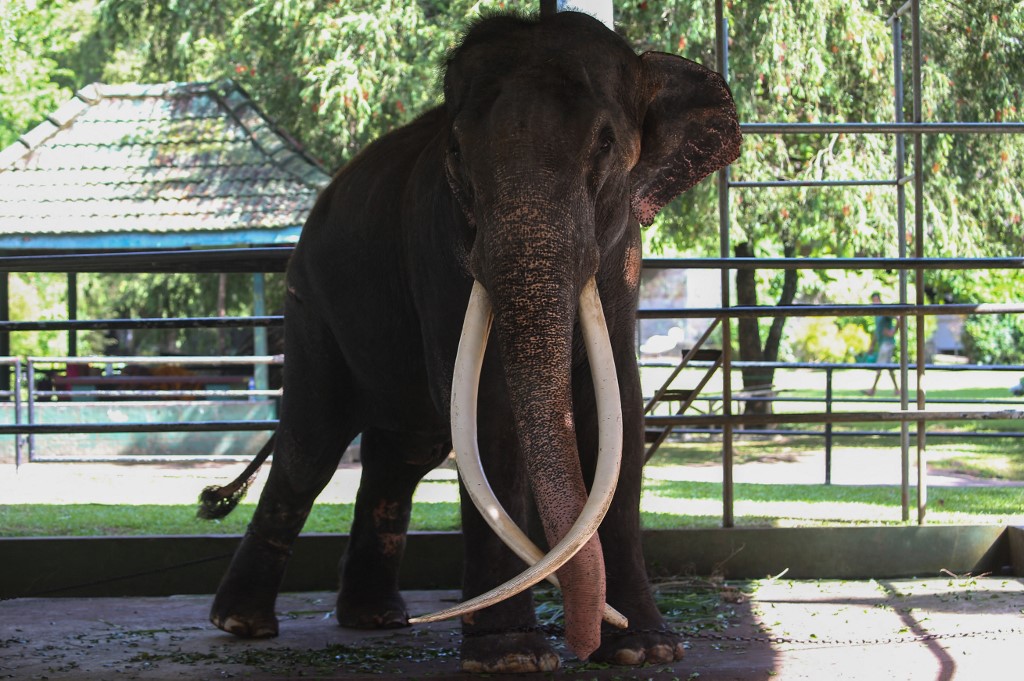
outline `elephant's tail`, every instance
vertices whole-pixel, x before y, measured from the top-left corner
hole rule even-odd
[[[223,486],[208,486],[202,492],[199,499],[200,505],[197,511],[197,518],[212,520],[220,519],[228,515],[244,497],[253,481],[259,468],[273,451],[276,437],[275,432],[241,474],[232,482]]]

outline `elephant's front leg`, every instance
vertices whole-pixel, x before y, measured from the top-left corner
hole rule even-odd
[[[461,651],[462,669],[467,672],[504,674],[552,671],[559,667],[560,659],[537,624],[531,592],[527,591],[493,606],[467,615],[462,621],[463,641]],[[518,453],[518,444],[509,418],[480,417],[480,447],[485,473],[501,504],[520,527],[525,527],[529,513],[529,489]],[[463,596],[468,599],[487,591],[520,573],[526,567],[485,522],[463,488],[461,502],[465,556]],[[482,398],[480,414],[494,414],[486,405]]]
[[[684,653],[681,637],[667,627],[653,597],[649,582],[641,544],[640,503],[644,454],[642,396],[635,360],[631,352],[625,356],[620,352],[616,359],[618,378],[623,398],[623,454],[621,472],[612,505],[599,530],[605,561],[608,603],[624,614],[629,619],[629,627],[624,630],[603,623],[601,645],[590,658],[595,661],[624,665],[638,665],[648,663],[666,663],[681,659]],[[597,452],[597,425],[590,422],[592,391],[581,390],[579,396],[580,452]]]
[[[435,440],[371,429],[364,433],[361,444],[362,473],[349,541],[341,566],[341,585],[337,602],[337,618],[340,625],[355,628],[395,628],[409,625],[406,605],[399,591],[399,570],[405,547],[414,490],[423,476],[443,461],[451,449],[450,443],[437,444]]]

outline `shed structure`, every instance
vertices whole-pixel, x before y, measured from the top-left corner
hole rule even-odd
[[[323,166],[262,112],[240,86],[230,80],[213,83],[173,83],[154,85],[89,85],[0,155],[0,251],[158,249],[281,244],[294,243],[318,192],[331,179]]]
[[[286,245],[296,242],[307,214],[330,176],[321,163],[263,113],[238,83],[228,80],[218,82],[112,85],[90,84],[0,154],[0,256],[61,252],[88,252]],[[8,319],[7,274],[0,274],[0,319]],[[255,275],[255,314],[262,314],[262,275]],[[69,318],[75,319],[74,275],[70,275]],[[7,334],[0,334],[0,355],[10,354]],[[68,355],[76,355],[73,332]]]

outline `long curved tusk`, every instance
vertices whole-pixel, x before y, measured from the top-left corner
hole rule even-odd
[[[410,623],[431,622],[458,616],[487,607],[514,595],[546,578],[571,559],[596,531],[609,507],[617,482],[621,459],[622,429],[620,397],[612,352],[595,281],[591,277],[580,295],[580,317],[596,393],[599,423],[599,444],[598,461],[590,495],[579,518],[563,539],[545,556],[514,523],[495,496],[482,470],[476,439],[476,410],[479,376],[491,323],[490,305],[486,290],[476,281],[471,295],[456,363],[452,399],[453,441],[459,466],[467,491],[487,522],[510,548],[531,567],[516,577],[493,590],[457,606],[429,615],[410,619]],[[629,625],[626,618],[606,604],[603,619],[622,629]]]
[[[484,287],[477,282],[473,287],[455,365],[451,402],[451,414],[453,441],[459,471],[464,485],[473,502],[493,531],[529,566],[537,562],[545,555],[528,537],[511,518],[494,493],[483,470],[477,442],[477,412],[479,377],[491,326],[492,318],[488,296]],[[623,629],[628,627],[628,619],[606,603],[603,617],[608,623]],[[552,573],[546,579],[560,589],[557,577]]]

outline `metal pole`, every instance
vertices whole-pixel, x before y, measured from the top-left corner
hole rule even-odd
[[[894,94],[895,119],[898,124],[904,122],[904,81],[902,65],[903,54],[902,47],[902,20],[897,16],[892,22],[893,42]],[[909,521],[909,431],[906,426],[905,422],[901,422],[901,517],[904,522]],[[906,193],[904,184],[900,182],[897,186],[897,238],[900,258],[906,257]],[[901,409],[905,411],[908,407],[906,389],[908,373],[906,369],[907,365],[907,349],[905,316],[899,316],[899,325],[901,354],[900,363],[900,373]],[[904,134],[900,133],[896,135],[896,179],[904,177],[906,163]],[[906,305],[907,295],[906,270],[900,269],[899,276],[900,302]]]
[[[254,316],[260,317],[266,315],[265,274],[256,272],[253,276]],[[268,355],[268,333],[266,327],[254,327],[254,355]],[[260,390],[267,390],[269,385],[268,365],[264,364],[257,364],[254,371],[255,389]]]
[[[27,363],[27,423],[32,426],[35,422],[35,369],[33,361],[30,358]],[[34,457],[35,439],[34,434],[29,434],[27,438],[28,450],[28,462],[32,462]]]
[[[67,274],[67,294],[68,320],[77,320],[78,316],[78,303],[77,288],[78,280],[77,273],[72,272]],[[68,334],[68,355],[73,357],[77,355],[77,332],[74,328],[70,328]]]
[[[734,527],[734,493],[733,468],[734,462],[733,439],[733,426],[727,422],[722,429],[723,501],[723,527]],[[730,226],[729,167],[718,172],[718,185],[720,252],[722,258],[730,258]],[[732,321],[727,317],[722,320],[722,393],[723,415],[727,417],[732,416],[731,373],[732,351]],[[716,0],[716,51],[717,69],[728,83],[728,24],[724,16],[724,0]],[[730,269],[724,267],[721,271],[721,296],[723,309],[730,306]]]
[[[831,420],[825,423],[825,485],[831,485],[832,462],[833,426]],[[826,369],[826,414],[832,414],[833,384],[833,375],[834,369],[830,367]]]
[[[21,357],[15,359],[14,368],[14,413],[13,420],[15,425],[21,425],[21,404],[22,374]],[[22,458],[22,450],[23,436],[20,434],[15,434],[15,458],[16,470],[20,467]]]
[[[10,321],[9,291],[9,273],[3,271],[0,275],[0,321]],[[8,365],[4,365],[0,370],[0,391],[5,391],[10,389],[11,385],[11,370]],[[10,334],[7,332],[0,332],[0,357],[7,357],[11,355]]]
[[[923,135],[919,132],[914,134],[915,235],[915,257],[922,258],[924,253],[924,224]],[[914,78],[913,113],[915,123],[923,123],[922,88],[922,53],[920,19],[920,0],[913,0],[912,25]],[[923,525],[925,521],[927,502],[926,422],[920,419],[917,423],[917,490],[918,524]],[[924,316],[919,314],[915,315],[917,334],[916,353],[917,409],[923,411],[925,407],[925,339]],[[915,285],[916,301],[918,305],[924,304],[924,270],[915,269]],[[907,409],[907,391],[904,383],[901,404],[903,408]]]

